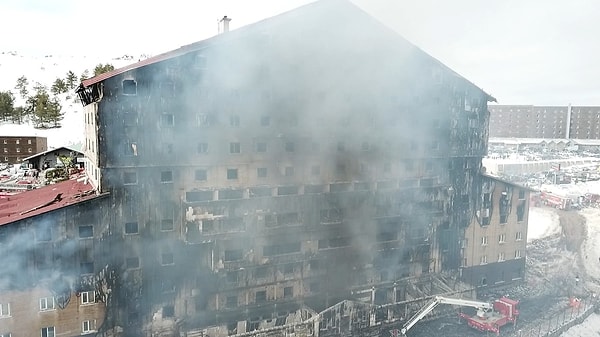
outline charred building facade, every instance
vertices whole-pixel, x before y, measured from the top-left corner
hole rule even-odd
[[[462,261],[460,242],[479,202],[481,159],[487,152],[489,95],[397,35],[347,1],[321,1],[247,27],[216,36],[82,82],[78,92],[85,107],[86,125],[85,167],[93,184],[111,200],[101,216],[109,225],[104,233],[120,246],[113,248],[115,262],[130,265],[117,283],[120,289],[108,304],[107,321],[130,330],[130,336],[141,331],[186,331],[213,326],[211,336],[248,332],[269,326],[284,325],[293,314],[304,317],[341,301],[371,294],[381,302],[394,302],[406,297],[407,290],[397,289],[397,282],[434,274],[458,272]]]
[[[530,192],[529,188],[518,185],[490,176],[484,175],[479,197],[479,203],[472,221],[461,244],[463,260],[461,267],[462,279],[467,283],[482,287],[503,286],[524,280],[525,274],[525,257],[527,238]]]

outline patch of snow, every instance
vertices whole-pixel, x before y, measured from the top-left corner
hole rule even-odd
[[[599,331],[600,323],[600,315],[593,313],[581,324],[574,326],[569,329],[560,335],[560,337],[597,337],[600,335]]]
[[[561,233],[559,216],[555,210],[551,208],[530,207],[529,212],[527,240],[529,242],[558,234]]]
[[[17,52],[0,51],[0,91],[11,91],[15,97],[15,106],[24,106],[24,101],[15,88],[18,77],[24,76],[28,79],[30,95],[37,81],[49,89],[57,78],[65,78],[68,71],[74,72],[78,79],[86,69],[91,76],[96,65],[111,63],[116,69],[148,57],[144,55],[138,58],[128,55],[111,59],[101,56],[92,56],[88,57],[57,55],[35,56],[21,55]],[[47,137],[49,149],[64,146],[80,149],[84,141],[84,126],[83,107],[81,103],[75,101],[76,93],[72,90],[67,93],[58,95],[64,114],[64,118],[60,123],[63,127],[54,129],[35,129],[31,124],[0,124],[0,135],[7,136],[34,136]]]

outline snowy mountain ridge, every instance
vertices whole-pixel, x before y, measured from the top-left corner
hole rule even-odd
[[[143,54],[136,57],[128,54],[113,58],[101,56],[80,56],[50,55],[40,56],[22,55],[16,51],[0,51],[0,91],[11,91],[15,98],[15,107],[24,105],[25,101],[15,88],[18,79],[23,76],[27,77],[29,84],[28,89],[31,94],[36,83],[40,83],[49,89],[57,78],[64,79],[70,70],[79,78],[86,70],[91,76],[96,65],[109,63],[118,68],[150,56]],[[83,107],[73,89],[66,93],[58,95],[65,118],[60,122],[62,127],[51,129],[37,129],[31,124],[22,124],[0,123],[0,136],[34,136],[47,137],[49,149],[64,146],[68,146],[76,149],[81,148],[84,141],[83,126]]]

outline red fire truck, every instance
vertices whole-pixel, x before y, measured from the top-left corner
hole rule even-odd
[[[565,197],[555,194],[548,192],[541,192],[540,198],[544,205],[558,209],[564,210],[568,210],[571,205],[571,198]]]

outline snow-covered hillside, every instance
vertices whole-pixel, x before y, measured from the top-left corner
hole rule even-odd
[[[15,106],[22,106],[24,102],[15,88],[18,78],[25,76],[29,82],[29,90],[31,94],[36,81],[49,88],[57,78],[65,78],[68,71],[74,72],[78,78],[86,70],[92,75],[95,65],[109,63],[118,68],[147,57],[146,55],[138,56],[127,56],[108,58],[90,55],[86,57],[57,55],[35,56],[21,55],[17,52],[11,51],[0,51],[0,91],[12,91],[15,97]],[[74,100],[76,96],[74,92],[59,95],[64,114],[64,118],[61,122],[62,127],[54,129],[36,129],[31,125],[0,124],[0,135],[7,136],[38,136],[47,137],[49,148],[64,146],[69,146],[77,148],[83,143],[83,124],[82,105]]]

